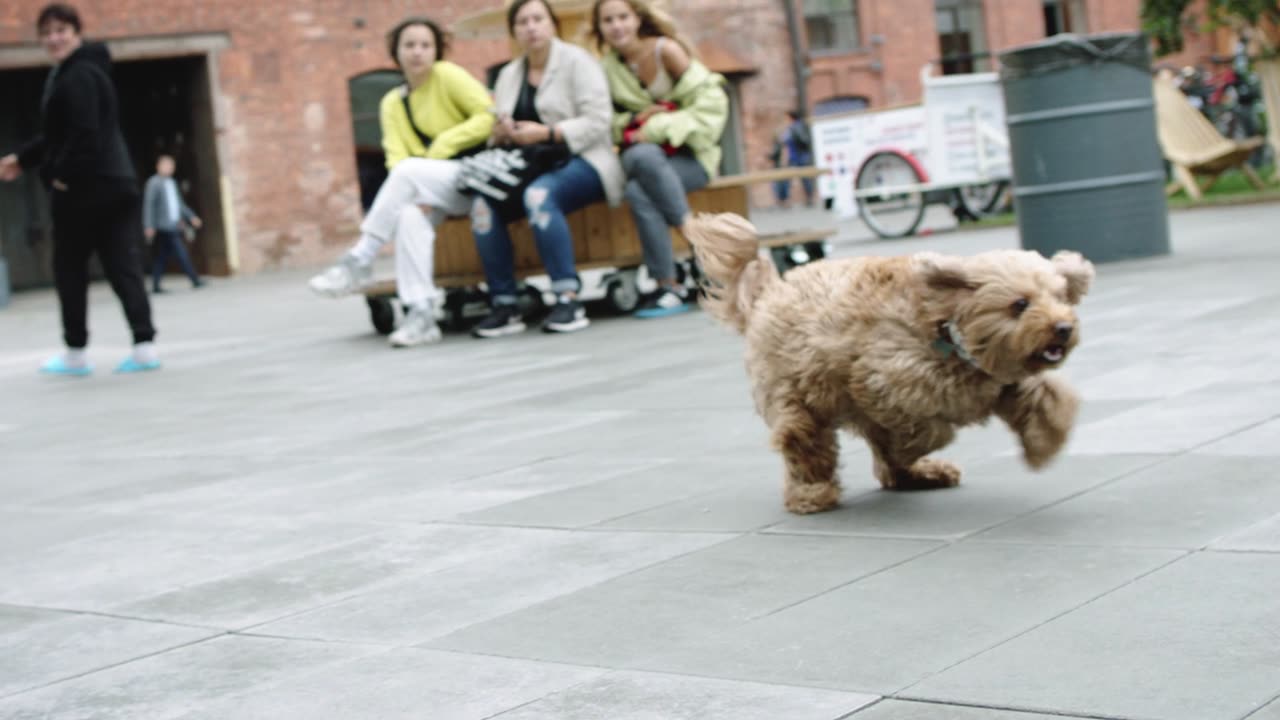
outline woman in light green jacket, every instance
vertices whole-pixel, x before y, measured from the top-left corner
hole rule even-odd
[[[718,174],[721,153],[719,143],[728,115],[728,99],[723,88],[725,80],[696,60],[687,44],[680,39],[670,18],[643,0],[595,0],[592,11],[592,36],[602,53],[602,60],[615,109],[613,124],[614,139],[622,148],[621,162],[628,178],[625,193],[643,247],[645,264],[660,288],[637,309],[636,317],[653,319],[688,310],[688,292],[676,282],[670,227],[681,228],[691,215],[685,194],[702,187]]]

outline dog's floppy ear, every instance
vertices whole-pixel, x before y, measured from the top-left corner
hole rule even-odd
[[[1079,253],[1072,251],[1059,251],[1052,256],[1051,261],[1058,273],[1066,279],[1068,300],[1072,304],[1078,304],[1084,295],[1088,292],[1095,275],[1094,266]]]
[[[922,252],[914,256],[914,263],[917,271],[928,287],[934,290],[950,290],[971,289],[975,286],[967,271],[965,261],[962,257],[946,256],[932,252]]]

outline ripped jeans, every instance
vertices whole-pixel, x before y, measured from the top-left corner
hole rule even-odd
[[[472,232],[481,258],[493,304],[515,304],[517,287],[514,266],[514,251],[506,223],[528,216],[539,254],[550,279],[552,292],[576,292],[580,285],[574,262],[574,244],[565,215],[605,198],[603,186],[595,169],[580,157],[574,157],[564,166],[541,175],[525,189],[522,206],[518,204],[504,217],[499,214],[499,205],[482,195],[476,196],[472,209]]]

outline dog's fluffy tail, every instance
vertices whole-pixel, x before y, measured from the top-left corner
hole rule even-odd
[[[702,305],[711,315],[740,332],[745,330],[754,302],[766,287],[779,279],[778,270],[768,255],[759,250],[756,228],[741,216],[731,213],[712,214],[700,213],[689,220],[685,227],[687,238],[693,248],[703,275],[702,285],[705,295]]]

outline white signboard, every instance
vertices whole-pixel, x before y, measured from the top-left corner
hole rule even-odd
[[[1003,100],[996,73],[980,73],[925,79],[925,105],[927,109],[928,143],[932,153],[927,167],[930,183],[942,186],[952,186],[984,184],[994,179],[1007,179],[1011,173]],[[980,163],[980,153],[985,161]]]
[[[815,159],[816,166],[829,169],[830,173],[820,177],[819,191],[823,198],[833,198],[833,209],[842,218],[857,216],[857,207],[853,197],[854,185],[858,170],[870,155],[883,149],[894,149],[914,156],[922,162],[928,151],[928,135],[924,108],[919,104],[884,110],[870,110],[828,117],[816,117],[812,123]]]

